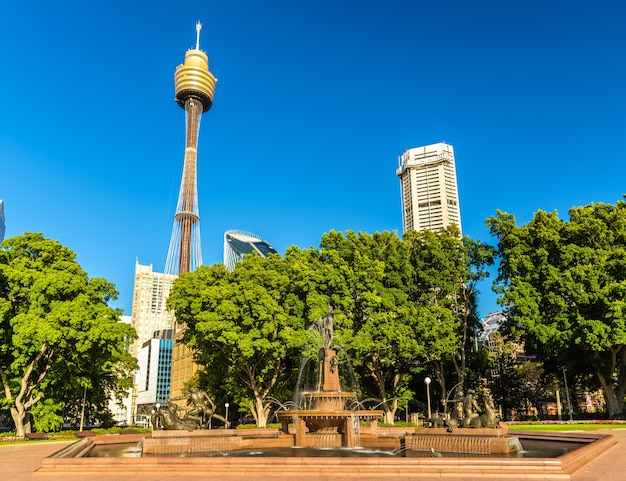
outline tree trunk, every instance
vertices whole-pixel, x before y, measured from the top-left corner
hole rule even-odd
[[[440,360],[433,362],[433,366],[435,373],[436,380],[440,386],[441,392],[441,397],[439,401],[435,400],[432,404],[431,411],[438,411],[438,405],[440,401],[443,405],[444,409],[446,408],[447,392],[446,382],[444,372],[444,362]]]
[[[395,416],[397,409],[397,399],[393,399],[390,406],[387,402],[383,403],[383,410],[384,422],[390,424],[395,424]]]
[[[25,423],[26,418],[27,414],[23,406],[18,407],[11,407],[10,411],[12,419],[15,425],[16,433],[16,437],[22,438],[26,436],[24,435],[31,432],[30,423]]]
[[[255,400],[254,405],[251,409],[251,412],[255,420],[258,427],[266,427],[270,408],[264,404],[263,400],[260,396],[255,396]]]
[[[384,422],[388,424],[394,424],[395,414],[395,410],[389,409],[391,410],[385,409],[383,414],[384,418]]]
[[[613,419],[622,417],[623,413],[624,397],[624,389],[621,387],[622,383],[618,386],[618,392],[616,392],[606,379],[602,373],[596,370],[596,374],[601,384],[605,397],[609,418]]]
[[[613,389],[609,388],[604,388],[605,396],[609,418],[613,419],[619,417],[623,414],[623,402],[618,399]]]

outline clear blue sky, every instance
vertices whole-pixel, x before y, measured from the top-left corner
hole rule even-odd
[[[324,231],[353,229],[369,232],[401,229],[399,183],[395,175],[398,156],[408,148],[444,141],[455,147],[464,234],[490,242],[484,221],[499,209],[513,214],[526,223],[538,209],[566,213],[571,206],[619,200],[626,191],[625,133],[626,93],[626,4],[619,1],[324,1],[94,1],[6,2],[0,8],[0,92],[0,198],[5,201],[7,237],[35,230],[72,248],[89,275],[114,281],[121,295],[116,305],[130,314],[135,259],[163,270],[182,170],[185,113],[174,103],[173,73],[195,43],[195,21],[203,22],[201,48],[209,54],[211,72],[218,78],[213,109],[202,117],[199,150],[199,197],[204,264],[222,261],[223,231],[233,228],[254,232],[270,241],[281,254],[289,246],[317,246]],[[482,288],[481,314],[498,309],[488,283]]]

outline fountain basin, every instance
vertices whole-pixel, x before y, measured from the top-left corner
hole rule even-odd
[[[350,458],[340,457],[313,458],[309,457],[263,457],[259,456],[241,457],[222,456],[206,457],[177,457],[154,456],[138,458],[86,458],[64,457],[78,444],[99,444],[104,436],[84,439],[50,457],[43,460],[38,475],[65,476],[76,479],[92,474],[130,477],[144,475],[157,475],[173,479],[179,476],[204,478],[209,472],[214,479],[242,480],[254,477],[261,479],[291,478],[295,479],[312,478],[327,479],[329,475],[347,480],[376,480],[391,477],[456,477],[524,479],[529,477],[545,479],[570,479],[570,474],[616,443],[610,435],[582,433],[543,433],[511,432],[521,439],[552,440],[572,444],[573,450],[556,458],[464,457],[399,457],[395,456]]]

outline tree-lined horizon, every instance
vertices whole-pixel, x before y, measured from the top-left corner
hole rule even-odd
[[[302,390],[308,389],[306,376],[323,340],[313,325],[331,308],[335,322],[332,348],[338,351],[345,387],[383,411],[385,421],[393,423],[398,411],[423,396],[425,376],[433,378],[433,401],[439,409],[462,388],[475,387],[491,368],[498,367],[497,382],[492,385],[494,396],[504,408],[534,405],[540,413],[566,371],[571,383],[589,391],[603,390],[609,417],[622,417],[626,390],[626,202],[620,200],[613,205],[600,203],[570,209],[567,222],[554,213],[538,211],[529,223],[518,226],[513,215],[501,212],[486,221],[497,247],[461,236],[455,226],[439,231],[410,231],[400,238],[396,232],[325,232],[317,248],[290,247],[284,255],[274,254],[264,258],[247,254],[231,273],[220,263],[180,275],[174,284],[167,304],[186,327],[184,342],[194,349],[202,369],[193,382],[216,398],[252,415],[258,425],[265,426],[278,406],[300,402]],[[114,286],[103,279],[89,278],[76,261],[74,252],[41,234],[29,233],[3,241],[0,254],[0,408],[11,416],[19,437],[33,429],[56,430],[66,418],[75,418],[85,392],[93,421],[107,418],[106,399],[132,385],[129,373],[137,365],[125,349],[136,335],[131,327],[120,323],[120,311],[107,305],[117,296]],[[497,355],[480,349],[473,341],[480,330],[477,287],[495,261],[499,262],[495,285],[507,318],[494,342],[500,346]],[[537,357],[524,363],[514,363],[515,341]]]

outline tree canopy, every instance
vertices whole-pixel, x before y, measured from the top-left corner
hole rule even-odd
[[[605,394],[609,415],[613,417],[622,415],[626,388],[626,202],[619,201],[614,205],[601,203],[573,208],[569,212],[569,221],[560,220],[556,212],[537,211],[530,223],[517,227],[514,216],[501,212],[486,221],[492,233],[498,240],[498,248],[501,260],[497,282],[503,305],[509,307],[509,328],[539,348],[545,358],[556,357],[563,366],[573,366],[577,372],[588,370],[594,374]]]
[[[488,275],[486,268],[493,264],[494,248],[486,244],[466,237],[462,238],[456,226],[452,226],[438,232],[426,230],[418,231],[410,231],[405,234],[405,241],[410,247],[410,256],[413,273],[413,277],[408,285],[410,298],[417,307],[423,338],[426,360],[432,369],[441,389],[442,400],[447,399],[448,389],[446,381],[446,369],[451,363],[457,378],[456,386],[463,387],[468,371],[467,355],[471,348],[471,342],[479,326],[480,321],[477,311],[478,283]]]
[[[115,299],[117,295],[113,285],[100,278],[90,278],[75,260],[75,254],[57,241],[47,239],[38,233],[26,233],[25,235],[6,239],[0,251],[0,384],[2,388],[2,406],[9,409],[19,437],[30,430],[30,414],[34,415],[35,424],[50,428],[59,426],[64,407],[63,386],[81,388],[108,394],[121,385],[130,385],[128,372],[136,363],[124,348],[135,336],[134,329],[120,322],[120,312],[108,306],[108,302]]]
[[[372,234],[351,232],[341,233],[332,231],[322,237],[320,255],[342,278],[335,293],[335,304],[331,305],[349,321],[339,325],[338,334],[348,352],[366,395],[378,399],[388,422],[392,422],[399,404],[403,404],[413,397],[414,392],[410,388],[410,382],[424,357],[423,332],[415,304],[410,302],[407,291],[412,275],[408,245],[393,232],[379,232]]]
[[[312,327],[330,308],[335,316],[333,347],[339,352],[344,374],[348,369],[357,381],[361,397],[376,399],[387,420],[393,422],[396,410],[414,397],[415,374],[436,361],[442,372],[437,376],[444,387],[443,366],[458,361],[458,371],[465,373],[465,349],[469,348],[467,341],[477,322],[475,307],[476,283],[484,274],[482,268],[491,261],[491,250],[482,244],[460,239],[457,229],[438,233],[417,234],[401,240],[395,232],[364,233],[331,231],[322,237],[319,249],[290,247],[283,258],[276,254],[263,259],[253,254],[247,256],[229,273],[222,264],[201,268],[176,280],[168,301],[178,320],[186,324],[185,342],[196,350],[198,363],[205,367],[202,380],[215,396],[227,390],[228,398],[250,411],[261,426],[266,421],[274,398],[285,400],[298,388],[299,357],[315,359],[322,339]]]
[[[295,383],[294,373],[305,337],[302,304],[292,293],[286,262],[276,254],[264,259],[255,255],[245,256],[230,273],[222,264],[200,267],[194,272],[181,275],[175,282],[168,301],[168,306],[175,309],[177,321],[186,323],[185,342],[196,349],[198,362],[214,373],[207,377],[212,392],[222,389],[227,390],[237,404],[250,410],[259,426],[266,426],[274,397],[288,396]]]

